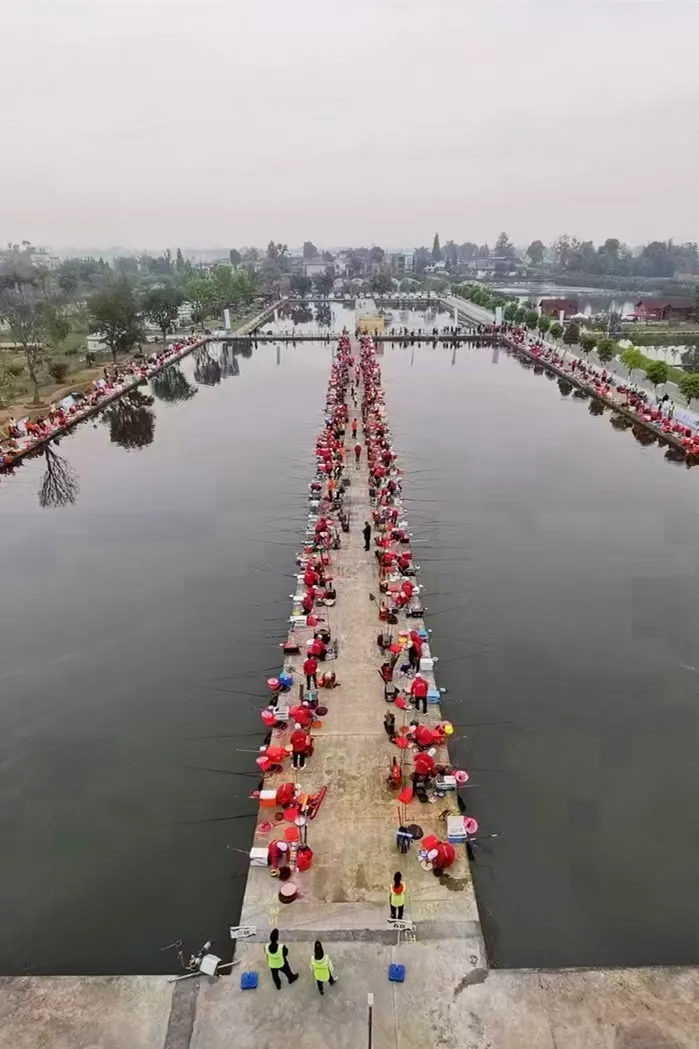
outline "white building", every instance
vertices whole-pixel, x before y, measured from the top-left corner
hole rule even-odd
[[[304,276],[312,278],[317,275],[324,274],[330,268],[334,273],[334,264],[321,259],[315,259],[304,261]]]

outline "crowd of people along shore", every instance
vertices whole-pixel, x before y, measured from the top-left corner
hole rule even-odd
[[[453,842],[430,835],[423,837],[419,822],[421,805],[455,795],[462,818],[460,842],[472,842],[479,825],[473,817],[464,816],[465,806],[456,789],[468,782],[468,772],[452,768],[446,748],[454,727],[439,714],[440,694],[436,686],[428,632],[421,623],[424,611],[406,522],[403,518],[402,476],[387,419],[380,367],[372,337],[361,338],[360,372],[363,386],[362,419],[367,458],[369,493],[374,522],[365,522],[365,545],[373,534],[381,598],[377,610],[382,630],[377,639],[382,655],[381,672],[387,706],[384,721],[387,737],[394,749],[388,768],[388,784],[396,793],[402,817],[396,832],[396,848],[406,855],[414,841],[418,845],[418,862],[440,878],[458,858]],[[399,871],[390,894],[391,918],[402,920],[406,893]]]
[[[544,363],[549,363],[594,394],[628,411],[646,425],[656,430],[660,437],[671,437],[679,441],[688,456],[699,456],[699,432],[684,422],[674,418],[676,407],[669,394],[656,395],[602,367],[598,367],[577,357],[569,357],[559,352],[557,348],[535,336],[528,329],[509,324],[498,327],[494,325],[489,329],[495,333],[500,333]]]
[[[263,776],[253,796],[259,798],[262,811],[276,809],[275,821],[262,819],[257,833],[272,836],[266,847],[268,872],[280,881],[280,898],[292,901],[297,888],[289,884],[290,896],[284,896],[285,886],[312,865],[313,853],[308,842],[309,825],[321,806],[325,791],[305,793],[303,783],[284,777],[287,770],[300,778],[313,758],[313,730],[328,713],[328,690],[340,686],[333,667],[338,645],[331,632],[330,612],[337,598],[333,570],[333,556],[351,527],[347,495],[352,470],[358,470],[366,453],[373,520],[353,523],[362,532],[366,554],[376,553],[381,598],[376,604],[382,630],[377,639],[385,697],[391,706],[391,716],[384,720],[391,752],[387,783],[395,790],[404,815],[389,846],[403,859],[414,841],[418,846],[417,861],[440,877],[458,858],[454,843],[431,835],[423,837],[418,823],[411,824],[407,814],[412,800],[416,817],[420,802],[440,797],[469,778],[466,772],[454,774],[444,748],[454,728],[438,716],[428,716],[428,702],[439,696],[434,683],[427,633],[420,624],[423,611],[406,523],[401,520],[402,480],[386,419],[379,367],[372,337],[362,337],[360,357],[355,359],[349,335],[341,336],[331,369],[323,427],[316,439],[317,474],[309,486],[309,521],[303,548],[297,559],[297,587],[282,672],[266,681],[273,697],[261,716],[268,731],[256,762]],[[264,954],[276,987],[280,989],[282,972],[291,984],[299,977],[291,971],[288,949],[273,929]],[[403,921],[408,892],[402,872],[397,870],[386,889],[388,922]],[[321,944],[316,943],[310,964],[321,995],[326,983],[334,983],[332,965]],[[466,817],[471,836],[478,830],[476,821]],[[398,626],[397,640],[384,628]],[[397,727],[395,709],[404,722]],[[417,708],[414,717],[407,713],[410,706]],[[266,790],[273,776],[276,787]]]
[[[0,440],[0,469],[8,472],[26,455],[46,441],[64,432],[96,412],[103,406],[135,387],[190,350],[202,341],[200,336],[193,336],[188,339],[176,342],[145,357],[134,359],[119,365],[103,368],[103,376],[94,381],[84,392],[73,392],[57,403],[52,403],[44,414],[35,418],[9,419],[7,425],[7,435]]]

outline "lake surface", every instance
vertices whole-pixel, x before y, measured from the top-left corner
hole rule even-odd
[[[657,447],[642,447],[629,432],[616,432],[605,415],[590,415],[590,402],[561,396],[558,385],[502,352],[479,349],[387,349],[383,359],[384,382],[397,445],[405,460],[407,509],[425,585],[440,684],[449,688],[446,710],[463,735],[455,753],[471,772],[472,787],[464,793],[484,832],[502,835],[479,848],[475,873],[480,912],[492,962],[504,966],[562,966],[696,963],[699,959],[699,834],[694,802],[699,793],[699,474],[667,461]]]
[[[210,355],[191,356],[152,383],[153,406],[122,402],[117,414],[84,426],[56,448],[65,461],[36,459],[0,482],[0,513],[4,538],[0,553],[4,614],[0,645],[0,828],[2,835],[0,973],[150,973],[176,968],[175,952],[159,949],[181,938],[187,955],[213,936],[225,951],[227,925],[237,921],[247,863],[226,845],[249,847],[256,808],[246,797],[256,784],[253,755],[239,751],[260,745],[266,678],[278,668],[298,535],[304,519],[316,428],[321,423],[331,347],[315,344],[280,349],[262,345],[248,358],[217,347]],[[67,491],[75,503],[42,509],[38,496],[50,469],[49,503]],[[218,774],[205,767],[247,775]]]
[[[5,613],[0,641],[0,825],[4,849],[0,875],[3,910],[0,972],[146,973],[177,969],[174,952],[159,949],[181,938],[187,954],[211,936],[224,948],[228,924],[237,922],[247,860],[225,847],[249,848],[257,808],[248,799],[267,678],[278,666],[298,539],[304,522],[315,432],[321,421],[331,350],[326,343],[215,349],[185,361],[142,390],[154,403],[133,398],[61,442],[56,458],[32,460],[0,484],[5,541],[0,552]],[[475,874],[486,938],[494,964],[535,966],[698,962],[699,838],[693,804],[698,792],[699,477],[589,413],[590,403],[561,395],[558,385],[491,347],[382,347],[388,409],[405,466],[409,517],[425,585],[441,685],[448,686],[448,711],[463,738],[456,752],[473,774],[465,795],[484,832],[502,834],[479,849]],[[331,325],[355,325],[352,313],[334,304]]]

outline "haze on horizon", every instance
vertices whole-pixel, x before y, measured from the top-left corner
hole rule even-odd
[[[5,0],[2,17],[5,100],[0,118],[4,158],[0,186],[0,243],[25,239],[54,246],[225,246],[266,243],[271,237],[297,246],[309,238],[322,245],[379,243],[388,248],[430,243],[435,231],[458,241],[491,242],[503,228],[517,244],[566,232],[598,241],[612,235],[633,244],[653,239],[699,239],[696,187],[699,177],[699,73],[696,61],[699,4],[677,0],[569,0],[565,3],[527,0],[82,0]]]

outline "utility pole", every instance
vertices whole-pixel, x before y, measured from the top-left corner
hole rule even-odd
[[[368,1001],[368,1049],[372,1049],[373,1043],[373,1007],[374,1001],[373,994],[369,993],[367,997]]]

